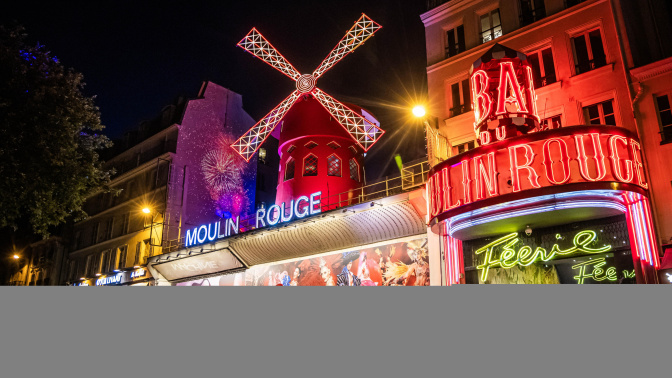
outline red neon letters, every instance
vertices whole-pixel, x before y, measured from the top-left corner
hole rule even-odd
[[[529,113],[525,100],[523,96],[521,87],[519,83],[514,69],[513,62],[507,61],[509,62],[501,62],[500,67],[500,75],[498,91],[497,109],[495,114],[500,115],[508,113]],[[512,112],[507,112],[506,105],[510,103],[514,104],[517,110]],[[507,96],[510,92],[511,96]]]

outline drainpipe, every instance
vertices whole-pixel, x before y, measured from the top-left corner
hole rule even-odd
[[[610,0],[609,2],[612,14],[618,44],[619,52],[621,58],[623,74],[627,84],[633,119],[635,123],[637,135],[640,141],[643,141],[644,131],[637,118],[637,111],[636,104],[644,91],[644,86],[640,83],[640,88],[636,93],[634,90],[634,84],[629,73],[629,68],[625,65],[628,62],[624,47],[623,37],[621,34],[621,26],[623,26],[622,9],[620,5],[620,0]],[[658,237],[656,239],[656,252],[660,257],[660,232],[659,228],[656,204],[652,188],[652,181],[648,169],[645,170],[646,179],[650,186],[649,190],[650,196],[652,215],[655,220],[654,223],[655,231]],[[647,167],[649,166],[649,161],[646,153],[646,149],[642,147],[641,153]],[[657,274],[654,274],[655,280],[657,284]]]

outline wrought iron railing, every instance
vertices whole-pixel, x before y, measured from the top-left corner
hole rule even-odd
[[[403,167],[400,175],[391,178],[387,177],[379,181],[369,184],[344,192],[336,194],[324,196],[320,197],[320,204],[322,212],[333,210],[343,207],[364,203],[406,192],[414,189],[422,185],[427,181],[430,167],[427,161],[423,161],[414,165]],[[173,252],[185,248],[185,240],[181,235],[179,239],[165,240],[162,246],[162,253]],[[239,229],[241,233],[256,229],[256,214],[252,214],[244,218],[240,218],[239,225]]]

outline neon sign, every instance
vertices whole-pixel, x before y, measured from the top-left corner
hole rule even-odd
[[[141,268],[137,270],[132,272],[131,274],[131,278],[137,278],[142,277],[146,275],[146,270],[143,268]]]
[[[284,202],[280,205],[275,204],[271,206],[267,210],[263,208],[257,210],[256,217],[256,228],[263,227],[267,225],[271,226],[290,221],[295,215],[298,220],[309,215],[313,215],[321,212],[320,200],[321,192],[316,192],[308,196],[300,196],[296,201],[291,200],[288,207]]]
[[[99,278],[94,285],[98,286],[114,284],[117,284],[121,282],[122,275],[121,273],[113,276],[103,277]]]
[[[573,277],[577,282],[579,284],[583,284],[585,279],[591,279],[598,282],[606,280],[614,282],[618,279],[616,268],[614,267],[602,268],[607,264],[605,258],[597,258],[597,259],[586,261],[572,266],[571,269],[579,269],[578,275]],[[635,271],[622,270],[622,274],[624,279],[635,278]]]
[[[197,227],[192,230],[187,230],[186,235],[185,247],[188,247],[203,243],[207,241],[212,242],[219,239],[227,237],[233,234],[238,234],[239,230],[239,216],[237,216],[234,223],[233,219],[224,219],[224,226],[222,229],[221,221]]]
[[[594,231],[586,230],[576,234],[573,239],[573,247],[564,250],[560,248],[558,244],[554,244],[549,252],[544,247],[538,247],[534,250],[529,246],[522,246],[516,251],[513,247],[519,243],[518,233],[512,233],[502,237],[476,250],[475,254],[484,254],[484,262],[476,267],[481,270],[481,281],[485,282],[488,277],[489,269],[500,267],[505,269],[509,269],[515,266],[529,266],[536,262],[552,260],[556,255],[561,256],[565,256],[577,253],[586,253],[593,254],[606,252],[612,249],[612,245],[606,245],[599,248],[593,248],[589,246],[597,239],[597,235]],[[501,249],[499,256],[495,258],[495,250]]]
[[[428,184],[430,219],[442,215],[440,220],[462,213],[461,207],[471,203],[523,191],[578,183],[589,184],[600,189],[611,189],[614,182],[634,185],[646,189],[647,185],[641,161],[639,144],[631,133],[619,127],[574,126],[526,135],[481,148],[471,150],[440,163],[432,169]]]
[[[500,45],[496,44],[472,66],[470,79],[472,96],[472,104],[475,115],[474,130],[482,146],[493,140],[502,140],[509,137],[525,134],[538,126],[540,121],[536,104],[537,97],[534,88],[532,69],[526,55]],[[489,131],[489,123],[497,126]]]

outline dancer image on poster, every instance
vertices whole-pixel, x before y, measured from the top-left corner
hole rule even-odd
[[[367,254],[365,251],[361,251],[358,266],[358,277],[360,277],[361,282],[361,286],[378,286],[370,277],[370,273],[369,269],[367,265]]]
[[[352,273],[352,268],[353,262],[357,257],[356,253],[344,254],[344,260],[346,261],[346,265],[344,266],[342,271],[337,277],[337,286],[361,286],[361,280],[357,276]]]
[[[413,262],[409,265],[402,262],[388,263],[385,276],[385,285],[396,286],[404,285],[405,286],[411,284],[411,278],[414,278],[414,286],[429,286],[429,264],[425,261],[428,255],[425,248],[426,242],[421,246],[418,246],[412,242],[407,242],[407,253],[409,257]]]
[[[282,286],[290,286],[291,279],[288,272],[287,271],[283,271],[281,274],[280,282]]]
[[[298,278],[300,277],[301,273],[301,269],[297,266],[294,271],[293,276],[289,285],[292,286],[298,286]]]
[[[268,281],[267,286],[277,286],[276,278],[272,270],[269,270],[268,273]]]
[[[326,261],[322,258],[320,258],[320,275],[322,278],[326,286],[335,286],[331,270],[328,266],[327,268]]]

